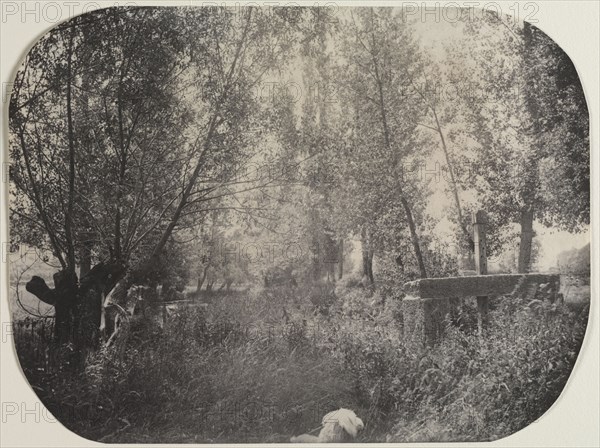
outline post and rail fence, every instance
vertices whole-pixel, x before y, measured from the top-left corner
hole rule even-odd
[[[404,336],[405,340],[432,345],[442,337],[447,316],[459,307],[462,299],[469,297],[476,297],[478,314],[478,334],[483,337],[489,322],[489,296],[510,296],[517,290],[537,290],[541,287],[552,302],[559,296],[560,278],[557,274],[530,273],[526,274],[497,274],[489,275],[487,270],[486,213],[478,210],[472,217],[476,275],[457,277],[419,279],[405,284],[405,296],[403,300],[403,308]]]

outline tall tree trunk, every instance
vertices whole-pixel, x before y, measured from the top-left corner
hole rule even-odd
[[[328,282],[336,283],[336,264],[340,261],[338,260],[339,254],[339,247],[336,241],[333,237],[332,232],[325,225],[324,234],[324,246],[325,251],[323,260],[326,265],[327,278]]]
[[[67,118],[68,143],[69,157],[69,177],[67,209],[65,215],[65,237],[67,249],[67,270],[70,271],[69,278],[75,277],[75,251],[73,221],[73,213],[75,190],[75,142],[73,118],[72,103],[72,84],[73,78],[72,67],[73,51],[74,29],[72,29],[69,38],[68,47],[67,70],[67,83],[66,96]]]
[[[65,228],[66,262],[65,268],[54,275],[55,338],[60,343],[77,342],[75,332],[78,296],[78,280],[75,270],[75,250],[73,220],[73,213],[75,190],[75,140],[73,119],[72,96],[73,69],[72,71],[74,30],[71,30],[67,45],[67,78],[66,93],[67,137],[69,160],[67,207],[65,213]]]
[[[542,131],[542,118],[540,112],[540,100],[536,93],[536,84],[539,80],[531,73],[526,71],[526,86],[524,90],[528,114],[531,121],[530,130],[532,142],[532,147],[528,159],[525,163],[525,180],[523,188],[520,193],[526,205],[520,212],[520,224],[521,230],[517,270],[520,274],[530,272],[533,235],[534,205],[537,200],[539,185],[538,160],[539,154],[544,153],[540,138]],[[523,28],[523,44],[522,51],[524,60],[529,63],[537,50],[533,35],[534,27],[526,21]]]
[[[128,146],[125,142],[125,128],[123,110],[123,86],[126,73],[125,60],[121,61],[119,84],[117,98],[117,111],[119,135],[119,167],[117,187],[117,191],[115,201],[116,210],[115,217],[114,242],[114,256],[118,261],[123,257],[122,248],[122,215],[121,206],[128,160]]]
[[[384,137],[384,141],[386,148],[393,158],[393,165],[396,173],[399,162],[399,156],[395,153],[391,143],[385,104],[385,98],[383,90],[383,80],[380,75],[378,62],[375,51],[376,44],[374,32],[372,30],[372,44],[371,53],[374,69],[375,78],[377,85],[379,100],[379,106]],[[407,200],[400,182],[398,182],[398,191],[402,205],[405,211],[406,217],[411,235],[411,239],[419,268],[421,278],[426,278],[427,275],[419,240],[410,205]],[[374,27],[374,12],[371,8],[371,19]]]
[[[371,272],[372,272],[371,265],[370,253],[368,249],[363,248],[362,251],[363,276],[363,280],[366,280],[369,284],[373,284],[373,280]]]
[[[344,240],[340,238],[339,242],[338,255],[338,279],[342,280],[344,268]]]
[[[363,280],[367,281],[369,285],[374,284],[374,280],[373,267],[372,268],[373,261],[374,251],[372,247],[370,239],[370,235],[366,226],[363,226],[361,232],[361,238],[363,270]]]
[[[531,266],[531,259],[533,235],[533,227],[534,211],[532,207],[521,210],[520,223],[521,228],[520,239],[518,265],[518,273],[526,273],[530,272]]]

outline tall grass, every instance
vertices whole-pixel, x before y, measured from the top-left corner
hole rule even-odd
[[[559,396],[570,373],[581,344],[587,320],[587,309],[571,310],[564,306],[540,302],[524,303],[511,298],[499,299],[493,308],[489,332],[482,340],[472,333],[468,324],[458,327],[449,323],[444,341],[432,348],[409,346],[402,341],[400,299],[357,288],[338,288],[337,300],[315,304],[315,291],[280,288],[221,297],[210,306],[208,311],[190,310],[172,318],[163,329],[148,321],[132,321],[130,344],[121,358],[109,350],[96,353],[88,361],[85,372],[46,371],[34,357],[21,356],[22,366],[40,398],[63,424],[84,437],[110,442],[287,442],[289,437],[318,427],[323,414],[340,407],[352,408],[367,424],[358,441],[414,441],[487,440],[503,437],[519,430],[542,415]]]

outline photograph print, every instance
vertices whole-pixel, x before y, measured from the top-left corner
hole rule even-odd
[[[111,443],[176,443],[483,442],[506,438],[541,418],[560,397],[577,359],[586,333],[590,303],[590,143],[588,106],[576,67],[560,46],[536,25],[504,12],[454,7],[440,8],[441,20],[414,7],[236,6],[123,6],[96,10],[56,23],[31,46],[15,71],[8,106],[9,206],[9,299],[16,354],[26,380],[50,414],[71,432],[92,441]]]

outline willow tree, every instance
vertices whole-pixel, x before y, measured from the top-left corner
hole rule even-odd
[[[177,74],[183,59],[183,38],[177,33],[179,20],[174,11],[162,14],[150,9],[111,9],[75,18],[53,29],[29,52],[16,78],[10,105],[11,180],[12,184],[11,219],[13,231],[21,242],[50,249],[62,267],[54,276],[54,289],[49,288],[43,279],[34,276],[26,288],[55,309],[57,339],[63,342],[77,339],[90,344],[97,340],[101,296],[110,290],[123,273],[125,266],[146,235],[152,237],[152,222],[163,211],[167,211],[177,193],[177,180],[182,174],[176,161],[183,156],[184,141],[180,131],[189,124],[189,111],[176,100]],[[91,268],[92,252],[98,262]],[[78,264],[81,268],[79,279],[75,270]],[[176,151],[167,151],[173,144]]]
[[[311,34],[300,27],[301,16],[311,12],[276,8],[273,13],[248,7],[236,14],[224,8],[111,8],[77,17],[53,29],[30,51],[16,79],[10,107],[11,155],[13,162],[11,216],[13,228],[22,242],[48,247],[62,265],[51,289],[41,277],[33,277],[26,288],[41,300],[55,306],[57,340],[97,345],[102,299],[109,291],[118,309],[127,310],[128,290],[132,284],[156,281],[158,261],[175,231],[195,215],[201,219],[221,198],[238,194],[237,184],[227,177],[215,180],[212,174],[227,163],[245,159],[244,152],[250,145],[257,124],[253,117],[259,106],[253,92],[265,75],[281,66],[299,35]],[[92,256],[96,265],[78,279],[75,267]]]

